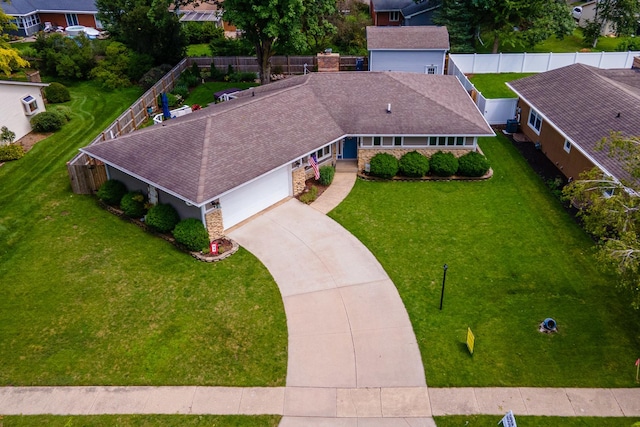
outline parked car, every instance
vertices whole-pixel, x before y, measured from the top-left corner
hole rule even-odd
[[[582,12],[582,7],[577,6],[575,7],[574,7],[572,11],[572,15],[574,19],[578,20],[581,18]]]

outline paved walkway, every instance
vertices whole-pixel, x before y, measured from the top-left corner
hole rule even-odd
[[[330,188],[310,208],[293,199],[249,221],[231,233],[232,237],[260,258],[274,276],[283,296],[289,335],[289,357],[286,387],[263,388],[203,387],[0,387],[0,415],[31,414],[87,415],[96,414],[283,414],[281,427],[308,426],[381,427],[392,426],[435,427],[432,416],[486,414],[499,416],[511,409],[517,415],[632,417],[640,417],[640,389],[490,388],[427,388],[417,343],[406,312],[395,287],[377,261],[357,239],[323,214],[334,208],[350,191],[355,181],[355,173],[338,172]],[[278,251],[273,251],[273,241],[278,243]]]

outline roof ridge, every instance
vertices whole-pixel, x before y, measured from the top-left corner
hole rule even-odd
[[[620,89],[626,94],[640,101],[640,95],[637,90],[633,90],[632,91],[633,87],[621,82],[604,75],[603,75],[598,71],[604,70],[599,68],[593,69],[590,67],[585,67],[598,78],[605,81],[615,87]]]
[[[200,202],[203,198],[206,187],[206,181],[205,176],[207,169],[207,165],[209,160],[210,152],[210,139],[212,124],[212,117],[207,117],[207,123],[205,127],[205,133],[204,137],[202,141],[202,153],[199,173],[198,178],[196,201]]]

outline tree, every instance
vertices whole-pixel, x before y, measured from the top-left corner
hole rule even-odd
[[[561,0],[444,0],[442,8],[435,19],[438,24],[447,26],[455,46],[459,46],[462,50],[468,50],[474,37],[479,38],[480,34],[488,35],[492,40],[492,52],[497,53],[501,45],[505,44],[515,46],[519,44],[530,47],[554,35],[561,38],[572,33],[575,27],[575,23],[565,2]]]
[[[597,258],[605,267],[617,276],[620,287],[628,293],[632,304],[636,309],[640,309],[640,137],[626,137],[618,133],[612,133],[609,137],[602,140],[599,149],[608,149],[609,155],[625,163],[625,169],[629,174],[627,178],[620,181],[604,176],[599,169],[594,169],[581,175],[579,179],[569,184],[562,192],[579,210],[579,215],[587,231],[598,240]]]
[[[34,47],[38,56],[41,60],[41,69],[47,74],[53,76],[58,76],[73,79],[86,79],[95,64],[94,54],[91,41],[83,36],[79,36],[72,38],[66,37],[61,34],[56,34],[46,35],[42,32],[37,35]]]
[[[330,18],[336,28],[336,32],[333,37],[333,42],[340,51],[342,53],[354,55],[367,55],[366,40],[366,26],[372,25],[371,17],[369,13],[369,9],[367,5],[358,0],[339,0],[338,5],[339,12],[335,14]],[[349,11],[345,14],[341,11]]]
[[[303,50],[306,45],[306,41],[302,31],[302,18],[305,8],[302,0],[225,0],[223,4],[224,10],[224,19],[244,31],[244,36],[255,46],[261,84],[269,83],[271,71],[270,57],[275,53],[274,43],[278,42],[284,46],[289,46],[295,49]]]
[[[152,56],[156,65],[164,63],[174,64],[181,60],[185,53],[186,45],[178,15],[170,11],[171,0],[96,0],[99,18],[110,32],[115,40],[119,41],[138,54]]]
[[[16,25],[11,22],[12,17],[5,14],[0,8],[0,71],[4,73],[6,76],[10,76],[13,71],[21,68],[28,67],[29,63],[21,57],[18,51],[12,48],[8,41],[8,37],[7,32],[17,29]]]
[[[617,36],[629,36],[634,35],[638,27],[637,17],[640,12],[640,2],[637,0],[598,0],[596,3],[596,12],[594,20],[588,21],[584,31],[585,39],[592,39],[592,45],[595,49],[599,37],[608,23],[612,25],[614,31]]]
[[[316,53],[325,49],[330,40],[331,36],[335,34],[337,30],[335,25],[329,19],[337,13],[336,0],[312,0],[305,2],[305,9],[302,18],[302,30],[307,38],[307,43],[312,52]]]

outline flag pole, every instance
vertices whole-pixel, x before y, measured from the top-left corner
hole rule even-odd
[[[637,359],[635,364],[637,369],[636,370],[636,382],[639,382],[640,366],[640,358],[638,359]]]

